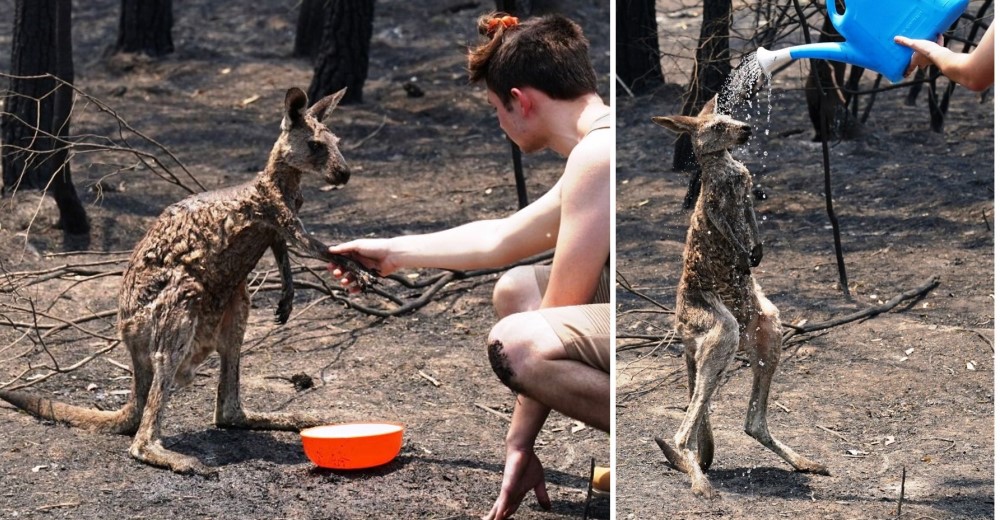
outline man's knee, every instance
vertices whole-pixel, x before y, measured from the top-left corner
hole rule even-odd
[[[514,373],[514,369],[511,364],[508,354],[502,341],[498,339],[492,339],[488,342],[487,351],[490,363],[493,370],[502,383],[516,393],[523,393],[523,387],[516,382]]]
[[[523,393],[523,388],[518,382],[518,374],[523,375],[523,370],[526,363],[525,359],[530,353],[530,346],[526,344],[526,338],[517,333],[516,325],[519,320],[520,316],[512,315],[501,319],[492,329],[487,340],[487,352],[491,366],[494,372],[504,385],[519,393]]]
[[[515,313],[500,320],[490,332],[487,343],[487,353],[493,370],[503,383],[517,393],[524,393],[531,388],[532,369],[542,362],[565,355],[561,342],[543,318],[536,312]]]
[[[493,294],[493,305],[498,316],[502,318],[517,313],[537,309],[541,302],[540,290],[532,266],[520,266],[507,271],[495,284]]]

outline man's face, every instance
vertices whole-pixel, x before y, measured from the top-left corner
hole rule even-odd
[[[526,153],[537,151],[544,147],[530,132],[527,120],[522,117],[522,111],[518,99],[512,98],[510,102],[510,108],[506,107],[497,95],[487,88],[487,96],[489,104],[494,107],[500,127],[509,137],[513,141]]]

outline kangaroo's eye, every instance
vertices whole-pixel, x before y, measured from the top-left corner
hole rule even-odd
[[[320,152],[323,150],[323,146],[320,142],[316,141],[308,141],[308,146],[311,153],[315,154]]]

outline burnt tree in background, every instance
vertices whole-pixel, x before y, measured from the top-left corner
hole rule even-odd
[[[60,213],[60,225],[67,233],[82,234],[90,232],[87,216],[72,182],[66,147],[58,142],[69,134],[74,92],[71,88],[60,83],[56,78],[71,84],[74,80],[71,32],[71,0],[16,0],[11,60],[12,74],[5,109],[0,120],[3,147],[0,152],[5,193],[26,189],[45,191],[55,199]]]
[[[705,103],[721,90],[727,77],[731,71],[729,39],[732,14],[732,0],[705,0],[703,7],[703,18],[696,56],[696,61],[682,111],[686,115],[696,115]],[[673,167],[675,171],[684,171],[693,172],[684,201],[684,208],[692,208],[700,190],[700,176],[690,136],[685,133],[677,139],[674,152]]]
[[[849,78],[846,73],[846,63],[833,61],[810,59],[805,88],[806,99],[810,118],[815,132],[813,142],[821,142],[824,131],[832,140],[851,139],[857,137],[860,130],[860,124],[850,108],[852,101],[856,108],[856,97],[850,93],[858,91],[862,73],[865,69],[852,65]],[[837,32],[829,16],[825,16],[818,42],[841,42],[845,39]],[[837,0],[836,4],[839,11],[844,9],[843,0]]]
[[[655,0],[620,0],[615,3],[616,15],[616,75],[631,91],[638,94],[647,92],[656,87],[665,84],[661,67],[655,13]]]
[[[326,5],[330,0],[302,0],[297,25],[293,51],[293,56],[305,58],[316,58],[322,39]]]
[[[317,55],[313,78],[307,96],[314,101],[347,86],[347,91],[340,104],[358,103],[362,101],[362,89],[368,73],[369,50],[373,27],[374,7],[374,0],[341,0],[327,3],[324,14],[323,34]]]
[[[496,11],[504,12],[514,16],[523,17],[527,17],[531,15],[533,11],[532,0],[495,0]]]
[[[122,0],[118,35],[115,52],[136,53],[144,53],[150,56],[162,56],[173,52],[172,31],[173,20],[172,9],[172,0]]]

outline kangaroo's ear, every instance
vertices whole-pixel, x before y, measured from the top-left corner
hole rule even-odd
[[[285,114],[281,124],[282,131],[288,131],[294,126],[302,122],[303,116],[302,111],[306,106],[308,101],[305,93],[300,89],[295,86],[287,90],[285,100]]]
[[[323,121],[324,117],[337,106],[345,94],[347,89],[346,86],[337,92],[324,97],[318,101],[309,109],[308,113],[319,121]]]
[[[699,114],[699,117],[714,115],[716,112],[718,93],[706,103]]]
[[[686,116],[658,116],[652,118],[652,121],[657,124],[677,133],[685,133],[694,134],[697,128],[698,122],[697,118]]]

